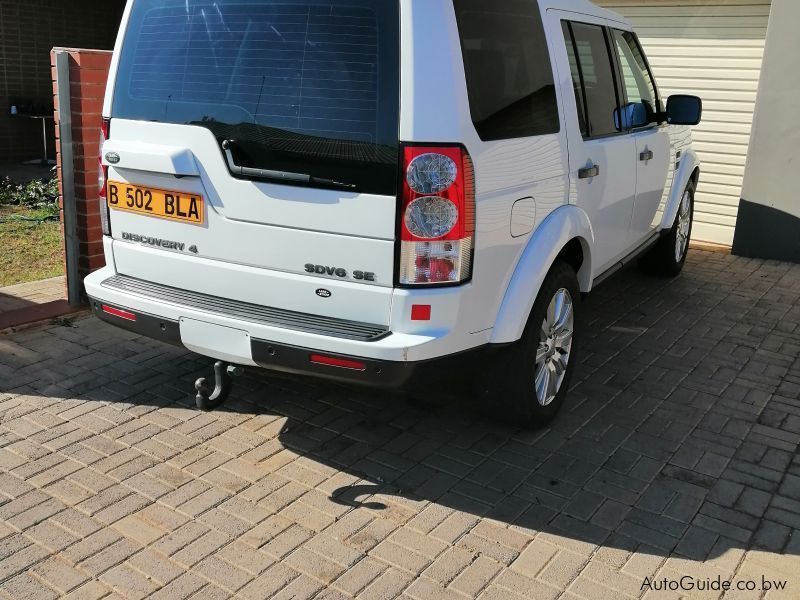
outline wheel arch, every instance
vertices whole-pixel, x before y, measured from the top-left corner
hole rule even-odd
[[[674,176],[672,187],[670,191],[670,195],[664,213],[661,224],[661,229],[669,229],[673,226],[684,191],[690,182],[693,184],[696,190],[700,175],[700,164],[696,152],[691,148],[686,150],[681,158],[680,164]]]
[[[490,343],[501,344],[517,341],[522,334],[542,283],[556,261],[563,260],[575,269],[581,292],[590,292],[592,279],[592,249],[594,245],[594,233],[588,217],[584,211],[575,205],[565,205],[552,212],[535,230],[522,254],[506,291],[495,321]]]

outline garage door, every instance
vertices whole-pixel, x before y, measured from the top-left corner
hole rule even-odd
[[[673,93],[693,93],[704,99],[704,120],[694,133],[695,144],[703,164],[696,205],[694,239],[731,245],[740,196],[770,7],[770,0],[595,0],[596,4],[615,10],[629,19],[636,28],[650,60],[664,98]]]

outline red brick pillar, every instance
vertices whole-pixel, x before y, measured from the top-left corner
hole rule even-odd
[[[62,153],[58,91],[57,85],[56,54],[66,52],[69,57],[69,68],[72,147],[73,194],[76,210],[77,245],[79,278],[81,282],[87,274],[104,266],[101,225],[99,212],[98,171],[99,145],[103,102],[112,52],[96,50],[55,48],[51,53],[52,76],[54,84],[57,162],[62,222],[62,233],[64,220],[64,201]]]

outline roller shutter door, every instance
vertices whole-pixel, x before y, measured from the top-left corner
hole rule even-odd
[[[704,120],[694,131],[694,142],[702,163],[701,183],[696,200],[694,239],[728,245],[732,242],[746,159],[769,15],[770,0],[595,0],[596,4],[623,14],[635,27],[651,63],[664,98],[674,93],[689,93],[701,96],[704,102]]]

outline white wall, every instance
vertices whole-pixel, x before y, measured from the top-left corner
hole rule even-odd
[[[688,93],[701,96],[704,101],[704,120],[694,131],[695,146],[703,164],[697,199],[693,239],[728,245],[732,244],[745,167],[770,8],[770,0],[594,0],[599,5],[610,8],[626,16],[635,26],[647,53],[664,97],[674,93]]]

